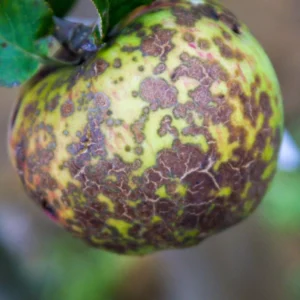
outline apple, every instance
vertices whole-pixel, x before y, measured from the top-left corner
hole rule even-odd
[[[278,81],[270,60],[261,46],[245,26],[226,8],[210,2],[166,1],[145,8],[127,26],[92,57],[78,66],[61,68],[47,75],[39,77],[25,85],[12,118],[9,136],[9,145],[12,161],[29,196],[54,220],[76,236],[97,247],[118,253],[140,255],[160,250],[188,247],[243,220],[251,214],[260,203],[275,173],[283,126],[282,98]]]

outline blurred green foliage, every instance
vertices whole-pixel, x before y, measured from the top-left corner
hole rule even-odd
[[[293,267],[293,268],[289,273],[287,276],[286,284],[286,288],[287,294],[289,294],[291,298],[290,299],[296,300],[300,299],[300,264],[298,264]]]
[[[84,299],[93,300],[114,300],[114,292],[123,276],[126,271],[126,266],[130,260],[120,256],[96,249],[90,248],[80,242],[68,238],[63,240],[59,239],[52,245],[50,245],[49,250],[45,255],[48,259],[42,270],[41,294],[39,300],[46,300],[60,299],[69,300],[80,300]],[[45,263],[45,257],[43,257],[44,263]]]
[[[5,247],[0,242],[0,300],[35,300],[34,295],[34,287],[33,283],[30,278],[25,272],[23,264],[21,260],[13,254]]]
[[[19,259],[11,255],[4,248],[0,248],[0,263],[1,267],[0,276],[0,300],[51,300],[55,299],[62,300],[111,300],[115,299],[115,293],[119,284],[124,277],[133,259],[120,256],[96,249],[91,248],[81,242],[69,237],[59,235],[56,239],[50,239],[42,245],[42,250],[38,256],[30,260],[27,265],[18,263]]]
[[[299,232],[300,224],[300,171],[291,172],[287,172],[279,171],[276,175],[270,189],[265,198],[262,205],[265,218],[266,222],[276,230],[288,232],[292,233]]]

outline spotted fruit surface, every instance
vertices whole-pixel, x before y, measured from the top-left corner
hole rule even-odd
[[[263,49],[243,24],[225,8],[200,1],[197,5],[186,2],[163,3],[147,10],[137,18],[92,59],[77,67],[60,69],[25,87],[13,116],[9,139],[11,157],[27,193],[55,220],[69,231],[94,246],[125,254],[143,254],[159,250],[192,246],[209,236],[233,225],[249,216],[261,201],[274,174],[282,132],[282,101],[279,85],[272,66]]]

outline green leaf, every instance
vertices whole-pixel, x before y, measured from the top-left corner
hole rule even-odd
[[[55,16],[60,18],[65,16],[73,7],[77,0],[46,0],[46,2],[48,2],[52,9]]]
[[[103,37],[116,25],[122,20],[131,12],[136,8],[143,5],[147,5],[151,4],[154,0],[129,0],[131,1],[125,0],[92,0],[98,11],[99,15],[101,19]]]
[[[1,0],[0,3],[0,86],[14,86],[20,84],[32,76],[37,70],[41,59],[47,55],[48,51],[48,40],[44,39],[39,39],[50,34],[53,29],[52,12],[47,3],[42,0]]]
[[[109,0],[92,0],[98,12],[100,19],[100,32],[101,38],[103,38],[108,30],[109,26],[110,10],[111,1]]]

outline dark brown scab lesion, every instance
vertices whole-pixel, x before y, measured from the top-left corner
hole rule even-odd
[[[195,106],[193,102],[191,101],[189,101],[183,104],[179,102],[173,110],[173,114],[177,119],[180,118],[186,118],[188,111],[193,111],[195,110]]]
[[[228,10],[224,8],[222,12],[219,16],[220,21],[222,22],[230,29],[236,34],[238,34],[238,35],[242,33],[241,29],[241,25],[237,18],[233,13]]]
[[[222,30],[222,36],[226,39],[224,40],[231,41],[232,39],[232,35],[228,32],[224,30],[223,32]]]
[[[106,125],[109,127],[113,127],[114,125],[114,120],[112,118],[108,118],[106,121]]]
[[[177,141],[171,150],[164,150],[157,156],[157,165],[145,172],[139,180],[140,188],[145,194],[138,192],[134,198],[143,200],[136,207],[126,211],[126,207],[116,200],[120,189],[100,189],[117,204],[117,214],[102,214],[101,218],[93,219],[91,214],[84,214],[81,218],[82,222],[89,222],[80,225],[86,228],[90,228],[85,235],[89,236],[98,230],[98,237],[104,240],[105,247],[113,247],[114,251],[126,251],[137,247],[122,239],[122,247],[115,247],[110,244],[111,237],[119,239],[119,233],[111,228],[112,232],[108,234],[101,233],[102,228],[107,228],[105,221],[109,217],[125,220],[129,220],[126,215],[135,220],[141,220],[142,224],[136,224],[129,231],[129,235],[136,240],[141,240],[147,244],[156,247],[158,241],[163,247],[174,246],[177,242],[173,233],[174,228],[169,224],[176,223],[176,230],[182,230],[200,228],[203,232],[208,234],[212,231],[223,229],[239,221],[242,217],[232,217],[230,208],[240,201],[240,195],[247,181],[239,182],[235,187],[235,191],[232,196],[211,198],[211,191],[217,189],[211,177],[200,171],[208,167],[209,162],[208,158],[212,156],[214,161],[218,159],[211,153],[202,153],[197,146],[184,145]],[[171,196],[172,200],[162,198],[155,202],[147,199],[156,199],[155,189],[163,185],[169,186],[168,193],[175,192],[175,186],[170,183],[175,178],[183,178],[182,182],[189,186],[188,194],[185,200]],[[216,174],[210,169],[211,174],[221,186],[225,186],[232,175],[236,179],[240,178],[241,165],[233,165],[232,169],[226,164],[227,168],[222,170]],[[113,164],[107,168],[98,166],[100,170],[110,174],[112,167],[121,170],[125,166],[121,162]],[[259,189],[251,190],[251,194],[257,199],[264,190],[265,186],[260,186]],[[156,215],[160,216],[163,222],[152,223],[152,217]],[[180,216],[176,213],[183,204],[184,212]],[[118,178],[125,181],[121,185],[126,190],[126,176]],[[94,177],[92,181],[96,180],[98,184],[104,180]],[[107,209],[95,208],[100,214]],[[214,201],[215,207],[210,209],[212,204],[208,200]],[[242,207],[238,207],[238,211],[243,211]],[[192,170],[199,164],[199,169]],[[190,243],[197,243],[194,239]],[[253,173],[253,178],[258,176]],[[256,174],[261,173],[262,168]]]
[[[81,137],[77,136],[77,141],[68,146],[67,149],[72,155],[72,157],[68,163],[68,166],[74,169],[75,175],[78,170],[76,172],[76,166],[80,167],[85,161],[89,161],[91,158],[91,156],[96,157],[100,157],[104,158],[106,154],[105,142],[105,138],[101,130],[100,125],[108,118],[107,113],[109,109],[110,105],[110,100],[106,94],[100,92],[98,93],[90,95],[90,100],[89,111],[87,114],[87,124],[84,128],[80,136]]]
[[[35,152],[31,154],[28,154],[27,158],[28,162],[29,169],[35,170],[40,169],[43,167],[47,167],[54,158],[54,154],[53,150],[47,149],[49,147],[42,148],[42,146],[41,145],[37,145],[37,148]]]
[[[198,57],[192,56],[185,52],[180,55],[180,59],[183,63],[177,67],[173,72],[171,76],[171,81],[177,81],[180,77],[185,76],[198,80],[200,82],[206,81],[205,83],[207,86],[216,80],[227,81],[229,76],[228,74],[218,61],[214,61],[210,62],[202,60]]]
[[[150,107],[152,110],[156,110],[160,108],[169,108],[176,105],[178,92],[176,88],[172,86],[165,80],[160,78],[156,78],[148,77],[141,82],[140,89],[140,97],[144,100],[150,103]]]
[[[199,38],[197,42],[199,48],[203,50],[209,50],[211,46],[210,47],[210,43],[209,40],[203,38]]]
[[[235,127],[231,128],[231,138],[239,139],[240,143],[240,147],[234,150],[233,157],[234,158],[227,163],[221,165],[219,172],[220,176],[224,176],[224,185],[231,184],[234,194],[230,197],[231,202],[236,198],[236,206],[239,210],[241,215],[243,215],[244,205],[245,201],[249,200],[253,201],[253,210],[257,206],[268,185],[270,179],[262,180],[261,176],[269,164],[262,159],[262,153],[266,146],[267,141],[272,134],[272,130],[269,126],[268,121],[271,115],[270,110],[265,117],[267,121],[264,122],[263,128],[256,137],[255,141],[250,150],[246,150],[245,143],[246,130],[241,127]],[[252,184],[244,200],[240,201],[239,195],[250,181]],[[278,152],[279,141],[278,139],[273,145],[275,150],[276,148]],[[226,183],[227,177],[226,172],[231,174],[231,181]],[[260,99],[265,97],[264,91],[260,95]],[[268,101],[267,98],[262,101]],[[255,105],[261,105],[259,103]]]
[[[169,133],[170,134],[174,136],[174,138],[178,138],[179,134],[178,135],[178,131],[176,127],[172,126],[172,117],[169,115],[165,115],[167,116],[164,116],[160,123],[160,128],[159,126],[158,132],[157,130],[159,136],[162,137]]]
[[[215,21],[219,21],[223,23],[231,30],[236,34],[241,34],[241,24],[233,13],[223,7],[221,12],[217,12],[213,6],[209,4],[200,4],[198,5],[193,5],[188,8],[181,6],[176,6],[172,8],[172,12],[176,19],[177,24],[188,27],[194,27],[197,21],[204,17],[211,19]]]
[[[239,98],[244,107],[244,115],[246,116],[253,126],[257,126],[256,125],[258,118],[259,112],[261,111],[261,107],[256,103],[258,103],[257,98],[257,93],[260,87],[260,81],[255,80],[250,84],[251,91],[250,95],[246,95],[244,91],[239,94]]]
[[[267,92],[263,91],[260,93],[259,102],[261,109],[264,113],[265,118],[270,119],[272,117],[273,113],[273,111],[271,105],[271,101],[270,97]]]
[[[229,75],[217,61],[210,62],[204,61],[197,57],[190,56],[189,54],[184,52],[180,56],[182,64],[175,68],[171,76],[171,81],[176,81],[181,77],[189,77],[197,80],[200,84],[194,89],[189,91],[188,94],[193,102],[193,107],[185,107],[184,105],[178,104],[174,110],[175,117],[182,117],[186,119],[187,111],[195,110],[199,116],[204,117],[204,125],[207,125],[211,119],[215,124],[222,122],[227,122],[232,111],[224,96],[220,95],[212,95],[211,90],[210,90],[213,83],[217,80],[227,82]],[[189,127],[184,129],[185,134],[199,132],[199,127],[192,123]]]
[[[130,129],[134,136],[136,143],[141,144],[145,139],[145,135],[143,131],[144,129],[145,123],[147,119],[145,116],[142,116],[139,120],[135,121],[130,127]]]
[[[114,59],[113,67],[118,69],[122,67],[122,62],[120,58],[115,58],[117,59]]]
[[[139,50],[139,46],[130,46],[126,45],[122,47],[121,50],[123,52],[131,53],[136,51]]]
[[[146,240],[145,246],[151,245],[154,249],[165,249],[171,247],[180,247],[180,245],[174,236],[173,231],[174,229],[166,222],[158,222],[160,223],[155,223],[151,224],[147,227],[147,231],[144,232],[142,237],[145,242]]]
[[[139,146],[135,148],[135,153],[138,155],[142,155],[143,153],[143,148],[140,146]]]
[[[213,40],[214,44],[218,46],[221,56],[222,56],[227,59],[231,59],[234,58],[234,52],[228,45],[224,43],[222,38],[220,37],[215,37]]]
[[[137,96],[138,98],[139,93],[136,91],[132,91],[132,97],[136,98]]]
[[[142,29],[138,31],[137,30],[136,36],[140,38],[142,38],[146,36],[146,31]]]
[[[144,56],[149,56],[160,57],[161,61],[165,61],[167,58],[168,53],[174,48],[174,44],[172,43],[172,39],[173,35],[177,32],[174,30],[169,29],[165,29],[160,25],[156,25],[151,27],[152,32],[151,34],[146,36],[142,39],[140,49]]]
[[[62,117],[66,117],[65,118],[70,116],[74,113],[75,109],[74,104],[72,100],[69,99],[65,101],[61,106],[60,110]]]
[[[78,111],[87,111],[88,109],[89,101],[90,103],[92,96],[93,98],[93,93],[87,93],[89,94],[83,93],[82,93],[80,97],[79,97],[75,100],[76,102],[76,107]]]
[[[155,206],[156,210],[156,214],[162,218],[165,222],[173,221],[176,219],[177,211],[177,204],[173,201],[168,199],[164,199],[162,198],[157,202]]]
[[[243,91],[241,83],[237,80],[232,80],[232,81],[228,83],[229,89],[229,96],[232,97],[239,96],[243,94]]]
[[[84,150],[85,149],[86,149],[89,142],[89,140],[87,139],[85,140],[84,140],[80,143],[74,143],[68,144],[66,148],[67,152],[71,154],[73,156],[78,154]]]
[[[95,212],[107,211],[106,206],[104,203],[94,202],[94,204],[92,205],[87,206],[83,207],[77,206],[79,207],[74,208],[75,218],[76,222],[81,228],[85,230],[85,235],[88,236],[92,236],[93,234],[96,230],[101,233],[101,232],[106,226],[105,227],[105,222],[106,218],[104,218],[103,213],[98,216],[97,216]]]
[[[93,107],[98,110],[98,111],[104,113],[102,112],[107,112],[109,107],[111,106],[110,100],[108,96],[102,92],[97,92],[99,93],[93,94],[92,100],[93,98]]]
[[[59,103],[60,97],[60,95],[57,95],[53,97],[48,101],[46,102],[44,108],[45,106],[45,111],[50,111],[50,112],[54,111],[57,107]]]
[[[137,32],[143,31],[144,26],[143,24],[139,22],[136,22],[131,24],[125,28],[123,34],[126,35],[130,35],[134,33],[139,33]]]
[[[142,201],[139,205],[138,203],[136,210],[140,220],[145,222],[146,221],[150,222],[152,217],[154,216],[154,208],[153,203],[152,203],[149,201]]]
[[[47,199],[47,195],[48,191],[55,191],[58,187],[58,182],[48,173],[49,166],[55,157],[54,156],[54,151],[56,147],[56,139],[52,127],[42,122],[34,126],[33,133],[37,136],[44,137],[41,139],[34,139],[35,143],[32,152],[27,147],[26,138],[24,137],[22,146],[16,154],[17,160],[17,167],[22,181],[26,188],[26,190],[33,199],[39,204],[43,199]],[[25,184],[25,177],[24,173],[25,161],[26,163],[26,181],[35,185],[35,187],[29,186]],[[34,180],[38,180],[39,184],[38,185],[34,184]]]
[[[207,233],[208,236],[214,232],[218,232],[227,228],[234,224],[235,224],[242,220],[242,217],[232,214],[231,209],[230,211],[231,205],[226,205],[226,203],[223,203],[228,199],[221,197],[220,198],[215,200],[216,204],[214,208],[212,209],[210,213],[203,213],[199,218],[199,227],[204,229],[202,230]],[[208,212],[210,208],[208,205],[207,210]]]
[[[39,180],[40,182],[39,187],[44,190],[54,191],[55,190],[58,188],[58,184],[56,180],[51,176],[49,174],[42,171],[40,171],[38,172]]]
[[[206,130],[201,126],[196,125],[193,121],[190,125],[182,129],[182,134],[186,136],[197,136],[201,135],[205,136],[206,139],[208,137],[206,136],[205,133]]]
[[[176,7],[172,8],[172,13],[176,18],[176,23],[179,25],[189,27],[194,27],[196,22],[202,17],[202,14],[200,13],[194,9],[181,7],[182,6],[174,6]]]
[[[217,37],[213,38],[213,40],[214,44],[218,46],[221,56],[222,56],[227,59],[235,59],[239,61],[245,60],[244,59],[245,55],[238,49],[233,49],[225,43],[224,39],[221,37]]]
[[[166,69],[166,65],[164,63],[160,63],[154,68],[153,73],[154,75],[158,75],[163,73]]]
[[[168,218],[168,222],[176,222],[179,226],[177,224],[177,229],[180,229],[180,222],[185,216],[178,217],[177,212],[181,206],[185,207],[191,205],[192,203],[200,205],[199,215],[195,216],[198,217],[205,209],[205,200],[210,199],[210,195],[213,190],[218,190],[211,177],[212,176],[216,176],[212,170],[208,169],[212,174],[211,176],[201,171],[207,168],[210,163],[206,154],[201,152],[197,146],[191,145],[185,145],[178,142],[174,144],[173,149],[164,150],[158,155],[156,167],[151,168],[144,173],[141,187],[142,191],[146,191],[149,198],[155,199],[154,190],[164,185],[168,186],[167,190],[172,199],[170,200],[162,198],[154,202],[155,212],[160,215],[163,219]],[[175,186],[171,187],[172,181],[177,178],[180,182],[188,187],[187,196],[183,197],[176,193]],[[152,203],[147,205],[148,213],[153,214]],[[168,216],[164,216],[167,211],[171,212]],[[184,228],[188,228],[181,224]]]
[[[34,117],[32,116],[37,115],[38,112],[37,108],[39,103],[37,102],[39,101],[34,101],[30,103],[25,106],[24,111],[23,113],[24,117],[28,118],[29,117]]]
[[[139,66],[138,69],[138,71],[143,72],[145,69],[145,67],[143,66]]]
[[[143,164],[142,160],[138,159],[137,159],[133,162],[132,167],[133,170],[138,170],[142,165]]]
[[[109,63],[102,59],[98,59],[93,65],[93,68],[96,76],[101,74],[105,72],[105,70],[109,67]]]
[[[183,40],[187,42],[187,43],[191,43],[195,41],[195,37],[192,33],[188,32],[185,32],[183,36]]]
[[[173,15],[176,17],[176,23],[182,26],[190,27],[194,27],[196,22],[200,20],[203,16],[204,17],[211,19],[217,22],[220,18],[218,13],[212,5],[206,4],[200,4],[198,5],[192,5],[188,8],[183,6],[175,6],[172,10]]]
[[[84,69],[84,78],[86,79],[90,79],[100,75],[104,73],[109,66],[110,64],[106,61],[103,59],[97,59],[97,60],[87,67],[85,71]]]

